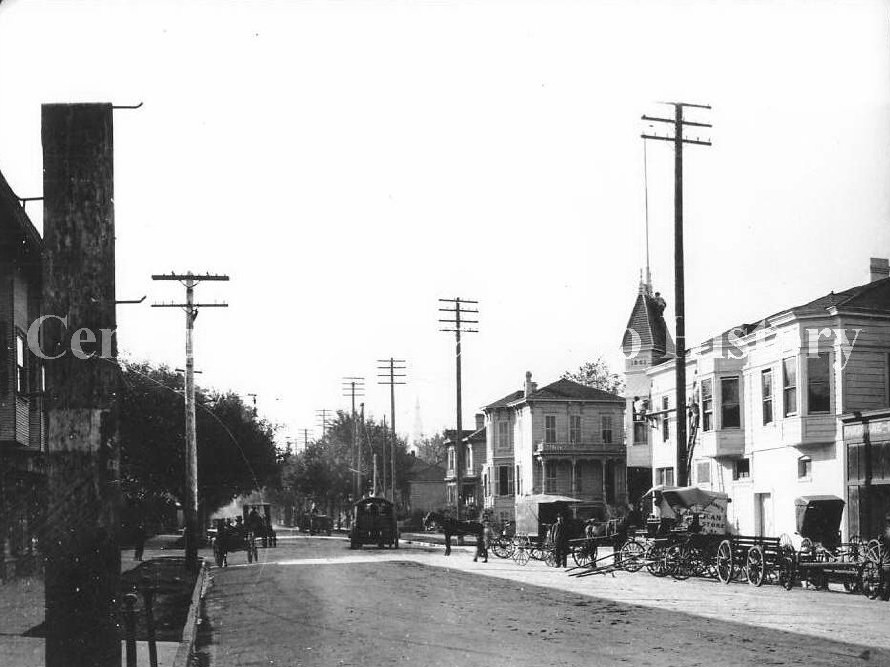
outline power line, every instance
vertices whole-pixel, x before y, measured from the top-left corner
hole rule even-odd
[[[173,307],[183,309],[186,315],[186,358],[185,381],[186,415],[186,488],[187,498],[184,504],[185,524],[185,553],[186,567],[191,571],[197,570],[198,519],[198,484],[195,403],[193,329],[200,307],[228,307],[226,303],[194,303],[194,288],[202,281],[229,281],[229,276],[220,274],[212,274],[197,275],[189,272],[184,274],[154,274],[151,279],[161,281],[178,281],[186,287],[186,303],[172,303],[152,304],[152,307],[165,308]]]
[[[391,358],[383,360],[378,360],[378,371],[386,371],[378,374],[378,378],[385,378],[377,381],[379,385],[388,385],[390,389],[390,399],[391,403],[390,418],[391,439],[390,444],[390,465],[391,501],[395,502],[396,485],[395,480],[395,446],[397,439],[395,427],[395,386],[407,384],[402,379],[406,378],[407,374],[396,371],[406,371],[405,360]],[[384,497],[386,494],[386,443],[384,439],[383,456],[383,479]]]
[[[353,467],[355,471],[354,488],[354,499],[357,500],[361,497],[361,466],[362,460],[361,453],[361,449],[358,445],[358,437],[356,417],[355,402],[356,396],[360,397],[364,396],[364,378],[356,376],[347,376],[342,378],[343,395],[351,397],[352,438]]]
[[[326,438],[327,431],[328,427],[332,420],[328,415],[333,413],[333,411],[326,409],[315,410],[318,426],[322,427],[322,439]]]
[[[456,434],[455,438],[456,494],[455,498],[456,508],[456,519],[461,520],[462,472],[461,467],[462,439],[462,422],[461,385],[462,379],[461,350],[461,333],[476,333],[479,329],[466,326],[472,324],[478,324],[478,320],[462,317],[467,314],[478,316],[478,308],[466,308],[467,304],[474,306],[478,305],[478,301],[463,299],[457,297],[453,299],[439,299],[440,303],[450,307],[439,308],[440,312],[446,313],[452,317],[437,320],[442,324],[451,324],[450,328],[440,328],[440,331],[455,333],[456,387]]]
[[[675,155],[675,183],[674,198],[675,220],[675,309],[676,385],[677,429],[676,427],[677,486],[683,487],[688,484],[691,443],[687,442],[686,414],[686,358],[685,313],[684,243],[683,234],[683,144],[711,146],[710,140],[684,136],[684,127],[711,128],[711,124],[686,120],[683,113],[685,108],[712,109],[707,105],[678,102],[669,102],[674,108],[674,117],[670,119],[643,115],[642,120],[650,122],[658,122],[673,125],[673,135],[642,134],[642,139],[668,141],[673,142]]]

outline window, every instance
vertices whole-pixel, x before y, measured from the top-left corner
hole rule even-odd
[[[812,477],[812,459],[808,456],[801,456],[798,460],[798,479],[805,480],[810,480]]]
[[[513,495],[513,485],[512,466],[506,465],[497,467],[497,495],[502,496]]]
[[[472,473],[474,468],[473,463],[473,450],[471,445],[467,445],[465,451],[466,469],[467,473]]]
[[[739,378],[721,378],[721,428],[740,428],[739,388]]]
[[[522,485],[521,470],[521,466],[516,465],[515,470],[515,489],[516,495],[522,495]]]
[[[646,443],[648,439],[647,436],[647,424],[644,422],[634,422],[634,437],[633,441],[635,445],[636,444]]]
[[[750,459],[740,459],[735,462],[733,472],[733,480],[741,480],[750,478]]]
[[[696,469],[697,483],[710,483],[711,479],[710,472],[710,462],[704,461],[706,462],[698,462]]]
[[[613,434],[612,429],[612,417],[609,415],[603,415],[601,419],[602,427],[602,440],[604,444],[611,444],[613,440],[612,439]]]
[[[830,366],[828,353],[823,353],[807,358],[807,382],[808,414],[828,413],[830,409]]]
[[[674,467],[656,468],[656,485],[674,486]]]
[[[571,444],[578,444],[581,440],[581,419],[580,415],[571,415],[570,420],[569,439]]]
[[[497,424],[497,438],[498,436],[497,445],[500,450],[509,449],[509,421],[499,421]]]
[[[556,417],[553,415],[545,415],[545,443],[556,443]]]
[[[797,381],[796,360],[792,357],[783,360],[783,385],[784,417],[792,416],[797,414]]]
[[[557,474],[555,462],[552,462],[546,466],[545,483],[544,493],[554,493],[556,490]]]
[[[701,408],[702,416],[702,431],[711,431],[713,428],[713,380],[709,378],[703,380],[701,386],[701,396],[702,404]]]
[[[669,413],[667,412],[669,408],[669,397],[666,396],[662,398],[662,431],[663,441],[667,442],[670,436],[669,421]]]
[[[773,378],[771,369],[763,370],[761,376],[762,400],[762,414],[763,424],[768,424],[773,422]]]
[[[16,334],[16,375],[15,379],[16,393],[23,394],[27,392],[26,358],[25,351],[26,350],[24,337],[20,334]]]
[[[455,452],[453,447],[449,447],[448,452],[448,472],[452,475],[455,468]]]

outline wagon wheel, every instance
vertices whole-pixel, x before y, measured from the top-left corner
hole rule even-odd
[[[552,567],[557,567],[558,563],[557,562],[556,549],[550,549],[546,551],[544,557],[544,561],[547,566]]]
[[[687,579],[691,574],[690,552],[687,546],[673,545],[665,551],[665,561],[669,572],[674,579],[681,580]]]
[[[544,550],[542,546],[538,544],[531,544],[527,549],[529,558],[535,560],[541,561],[544,560],[545,554]]]
[[[659,546],[652,546],[647,555],[647,560],[646,567],[650,574],[657,577],[666,577],[669,573],[669,565],[667,559],[666,549]]]
[[[597,556],[597,545],[594,543],[588,543],[586,542],[576,547],[572,551],[572,558],[576,565],[580,567],[586,567],[590,566],[592,562],[596,560]]]
[[[523,546],[519,546],[515,551],[513,557],[514,561],[520,565],[524,566],[528,563],[530,556],[527,548]]]
[[[716,563],[717,576],[722,583],[727,584],[733,579],[735,572],[735,565],[733,561],[733,550],[731,540],[723,540],[718,547],[715,559]]]
[[[620,549],[619,554],[621,566],[628,572],[637,572],[643,567],[644,563],[646,550],[645,546],[636,540],[632,539],[626,542]]]
[[[760,545],[755,545],[748,549],[746,566],[748,577],[748,583],[754,587],[758,587],[762,586],[765,576],[765,569],[766,567],[764,551]]]
[[[502,538],[497,538],[491,542],[491,550],[495,556],[503,559],[511,557],[515,548],[511,541],[508,541]]]

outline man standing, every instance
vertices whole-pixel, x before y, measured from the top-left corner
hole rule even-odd
[[[553,540],[556,558],[556,567],[567,567],[568,541],[569,543],[568,526],[565,522],[562,514],[559,514],[553,528]]]

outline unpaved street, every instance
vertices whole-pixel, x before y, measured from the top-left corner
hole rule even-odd
[[[214,584],[208,597],[203,658],[212,667],[243,665],[536,665],[626,664],[643,665],[837,665],[890,664],[890,652],[871,643],[845,643],[830,632],[805,635],[762,625],[757,603],[793,605],[792,628],[817,604],[823,601],[852,613],[862,603],[863,623],[871,623],[872,613],[887,611],[886,606],[860,597],[798,590],[789,593],[777,588],[719,587],[706,582],[665,582],[645,574],[578,580],[537,563],[521,568],[507,561],[473,564],[469,554],[456,550],[451,559],[425,549],[349,551],[343,540],[298,538],[261,553],[261,563],[243,567],[243,554],[233,555],[230,568],[214,571]],[[695,615],[707,606],[694,603],[695,598],[714,600],[727,595],[749,609],[750,624]],[[658,586],[689,596],[690,603],[665,600],[663,605],[653,602]],[[635,588],[643,604],[621,602],[605,598]],[[531,585],[530,578],[548,586]],[[878,636],[880,628],[867,630]]]

